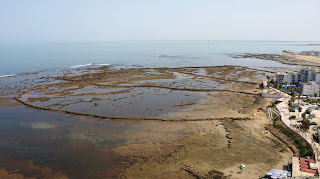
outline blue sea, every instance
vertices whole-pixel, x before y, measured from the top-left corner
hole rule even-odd
[[[286,65],[266,60],[252,59],[232,59],[229,54],[250,53],[268,53],[279,54],[286,49],[297,52],[308,50],[320,50],[320,46],[315,46],[311,44],[320,44],[317,42],[288,42],[266,41],[108,41],[106,42],[55,42],[47,43],[43,42],[33,43],[0,43],[0,76],[25,73],[47,70],[57,70],[95,65],[103,65],[107,64],[116,65],[123,65],[127,66],[136,65],[148,67],[175,67],[198,66],[209,66],[234,65],[256,67],[285,67]]]

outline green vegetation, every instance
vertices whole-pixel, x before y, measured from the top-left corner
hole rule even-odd
[[[307,103],[313,104],[312,103],[320,104],[320,100],[318,99],[314,99],[308,98],[304,101]]]
[[[276,116],[273,120],[273,127],[277,129],[283,134],[287,137],[287,139],[297,147],[299,151],[300,156],[303,157],[307,156],[311,156],[314,154],[313,153],[312,149],[304,139],[298,134],[293,131],[289,128]],[[298,97],[298,104],[300,104],[301,91],[299,91],[299,89],[297,85],[288,87],[285,87],[285,84],[276,82],[274,80],[267,77],[268,79],[268,86],[271,87],[275,88],[292,96],[288,103],[289,109],[290,112],[294,112],[292,108],[293,105],[295,101],[296,93]],[[310,120],[308,120],[305,113],[304,112],[301,116],[303,119],[301,127],[302,130],[308,130],[310,125]],[[299,119],[302,109],[303,108],[299,107],[297,109],[299,112],[298,118],[294,115],[289,117],[290,120]],[[314,94],[314,99],[312,100],[311,98],[307,97],[307,101],[311,103],[316,102],[316,103],[320,102],[320,101],[316,99],[317,95],[318,94]],[[274,104],[271,105],[274,106]]]
[[[283,124],[279,119],[275,119],[273,123],[273,127],[277,129],[282,133],[298,148],[300,156],[303,157],[307,156],[311,156],[313,155],[313,151],[312,150],[306,142],[297,134],[292,131]]]
[[[289,119],[292,120],[296,119],[296,116],[290,116]]]
[[[289,112],[295,112],[295,110],[291,108],[289,108]]]
[[[306,114],[305,112],[301,115],[303,119],[301,127],[301,129],[306,130],[308,130],[311,124],[311,123],[309,119],[307,119]]]
[[[302,109],[299,105],[298,109],[299,113],[298,114],[298,119],[300,119],[300,113],[302,110]]]
[[[312,156],[313,154],[312,147],[311,149],[307,142],[302,139],[301,137],[286,126],[283,123],[278,116],[275,116],[273,120],[273,127],[277,129],[283,134],[287,137],[287,139],[297,147],[299,151],[299,155],[302,157],[308,156]],[[291,119],[291,117],[293,118],[297,116],[290,116]],[[308,121],[310,122],[309,119]]]
[[[269,86],[277,89],[288,94],[293,96],[294,98],[295,93],[299,93],[300,92],[298,86],[295,85],[287,86],[283,83],[281,83],[277,82],[272,79],[271,79],[269,83],[268,81],[268,84]]]

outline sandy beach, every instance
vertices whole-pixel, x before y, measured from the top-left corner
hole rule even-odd
[[[285,57],[290,58],[292,58],[308,62],[317,63],[315,64],[320,64],[320,57],[316,56],[300,55],[298,54],[286,53],[281,54]]]

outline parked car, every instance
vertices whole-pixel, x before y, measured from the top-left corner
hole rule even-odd
[[[311,122],[310,125],[317,125],[317,123],[315,122]]]
[[[308,114],[310,114],[312,111],[312,109],[307,109],[305,113]]]

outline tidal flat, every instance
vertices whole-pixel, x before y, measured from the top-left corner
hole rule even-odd
[[[254,69],[236,66],[215,66],[209,67],[162,68],[129,68],[107,67],[74,70],[65,72],[28,74],[27,81],[25,76],[14,77],[1,84],[0,111],[0,169],[0,175],[6,176],[48,178],[52,177],[69,178],[194,178],[195,176],[229,178],[256,178],[264,176],[266,171],[286,164],[288,158],[292,153],[289,148],[264,129],[270,123],[262,109],[270,104],[271,99],[261,98],[259,85],[266,77],[275,75],[276,70],[264,69]],[[246,163],[246,170],[242,175],[237,174],[239,163]]]

